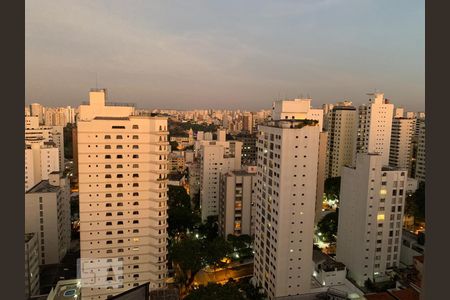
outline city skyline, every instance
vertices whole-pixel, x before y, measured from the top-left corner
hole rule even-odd
[[[269,107],[274,100],[310,95],[315,106],[347,99],[358,105],[366,101],[365,94],[379,88],[397,106],[402,106],[412,111],[424,111],[424,1],[389,3],[385,1],[341,1],[310,1],[258,2],[220,4],[216,2],[164,3],[155,1],[133,5],[124,5],[115,1],[67,2],[39,1],[26,3],[26,103],[39,102],[46,106],[77,105],[86,100],[86,91],[91,87],[112,87],[110,95],[114,101],[135,102],[139,108],[181,109],[213,107],[219,109],[237,109],[256,110]]]

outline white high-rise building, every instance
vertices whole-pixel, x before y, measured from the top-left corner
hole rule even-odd
[[[25,117],[25,144],[30,145],[34,143],[39,143],[44,142],[49,143],[53,143],[58,150],[59,154],[58,162],[60,171],[64,171],[65,167],[64,150],[64,141],[63,126],[36,126],[36,117]]]
[[[70,246],[71,225],[70,224],[70,188],[68,178],[62,177],[60,172],[52,172],[49,176],[48,180],[43,180],[29,190],[25,194],[25,233],[36,233],[38,238],[39,248],[39,260],[40,264],[56,264],[61,262]]]
[[[89,104],[80,106],[77,124],[80,217],[80,249],[83,266],[81,273],[83,285],[83,299],[103,299],[149,281],[151,289],[164,288],[167,274],[167,208],[168,140],[167,117],[134,116],[134,107],[126,104],[106,104],[106,89],[94,89],[89,94]]]
[[[316,206],[319,151],[319,139],[321,128],[320,122],[310,117],[309,104],[296,100],[275,102],[273,120],[258,126],[258,147],[257,170],[255,192],[255,236],[254,281],[264,289],[270,299],[307,293],[310,291],[313,271],[312,258],[312,246]]]
[[[56,171],[56,172],[60,171],[59,160],[59,150],[53,142],[48,142],[40,141],[27,144],[26,143],[24,151],[25,153],[25,191],[27,191],[40,182],[49,178],[49,174]]]
[[[200,160],[200,192],[201,214],[202,220],[206,220],[208,216],[219,216],[219,193],[220,175],[232,170],[237,170],[241,168],[241,160],[242,142],[238,141],[225,141],[225,130],[222,129],[217,131],[217,140],[208,140],[200,141],[200,148],[199,152]]]
[[[249,235],[253,234],[252,230],[253,192],[254,178],[256,173],[243,170],[234,170],[220,175],[220,181],[219,214],[219,233],[226,238],[229,234],[240,235],[244,234]]]
[[[360,106],[358,111],[359,117],[357,136],[356,151],[358,153],[380,153],[382,156],[382,165],[388,165],[389,161],[389,156],[393,115],[394,113],[394,105],[384,98],[384,94],[376,92],[377,93],[370,94],[369,104]]]
[[[295,120],[301,120],[305,119],[316,120],[319,122],[320,132],[323,128],[323,109],[315,109],[311,107],[311,99],[300,99],[276,101],[273,106],[272,111],[272,120],[286,120],[290,119]]]
[[[340,197],[341,203],[339,210],[339,222],[337,236],[337,248],[336,259],[346,265],[349,271],[348,275],[356,281],[358,285],[364,286],[365,280],[370,279],[374,281],[376,277],[383,277],[389,269],[399,265],[402,230],[402,224],[407,184],[407,169],[400,169],[383,166],[383,157],[379,154],[366,153],[357,155],[355,167],[343,167],[342,173]]]
[[[395,117],[392,124],[391,141],[390,148],[389,161],[389,165],[395,167],[400,168],[404,168],[409,169],[411,163],[412,149],[412,142],[413,134],[415,123],[415,119],[411,119],[400,117]]]
[[[352,164],[354,160],[355,150],[356,133],[358,122],[358,117],[356,108],[352,106],[352,102],[347,101],[336,103],[327,115],[328,117],[327,123],[328,129],[328,144],[327,151],[326,174],[327,178],[340,176],[342,167],[346,165]]]
[[[426,176],[426,156],[425,149],[426,151],[425,136],[425,119],[419,119],[417,120],[419,128],[419,129],[417,141],[417,154],[416,161],[415,174],[415,178],[420,182],[425,182]]]

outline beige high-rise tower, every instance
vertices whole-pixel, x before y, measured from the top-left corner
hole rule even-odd
[[[149,281],[151,289],[164,288],[167,274],[166,262],[167,258],[167,161],[168,147],[167,117],[134,116],[134,107],[124,104],[107,104],[106,99],[106,90],[91,90],[89,104],[80,106],[79,118],[77,124],[79,189],[80,197],[80,230],[81,274],[83,293],[83,299],[105,299],[110,295],[114,295]]]

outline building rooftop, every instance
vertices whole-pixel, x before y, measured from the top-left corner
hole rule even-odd
[[[307,119],[284,119],[282,120],[272,120],[262,123],[261,125],[265,126],[283,128],[290,128],[295,129],[295,128],[299,129],[305,126],[315,126],[319,124],[319,120]]]
[[[313,250],[313,259],[314,263],[319,265],[320,269],[324,271],[325,272],[333,271],[336,269],[341,270],[345,270],[345,266],[343,263],[336,261],[326,254],[322,252],[319,250]]]
[[[56,192],[61,188],[58,186],[50,185],[49,180],[42,180],[26,192],[29,194],[32,193],[49,193]]]
[[[79,279],[73,279],[69,280],[62,280],[58,281],[56,287],[52,289],[48,296],[47,300],[69,300],[82,299],[81,296],[81,280]]]
[[[235,170],[230,172],[237,176],[252,176],[256,174],[251,173],[247,172],[249,171],[243,170]]]
[[[167,176],[168,180],[171,181],[177,181],[181,180],[184,176],[183,174],[179,173],[169,173]]]
[[[95,120],[129,120],[129,117],[110,117],[98,116],[93,119]]]

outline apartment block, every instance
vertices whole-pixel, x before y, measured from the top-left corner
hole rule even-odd
[[[80,215],[80,244],[81,258],[83,266],[81,272],[83,299],[104,299],[146,282],[150,282],[150,289],[164,288],[167,275],[167,205],[168,143],[167,117],[134,115],[134,105],[107,102],[106,89],[93,89],[89,94],[89,102],[80,106],[77,125],[78,163]]]
[[[310,292],[313,271],[312,258],[312,246],[317,193],[318,162],[319,156],[319,139],[321,128],[320,122],[311,117],[309,101],[275,101],[271,121],[258,126],[258,154],[255,193],[255,238],[254,281],[266,291],[269,299],[298,295]]]
[[[415,122],[415,119],[411,119],[400,117],[394,117],[392,124],[391,139],[389,159],[389,165],[394,167],[407,169],[411,168],[410,167],[412,155],[412,141]]]
[[[27,191],[41,181],[49,179],[49,174],[53,172],[60,172],[59,155],[59,150],[55,143],[51,142],[38,141],[33,143],[25,144],[25,192]]]
[[[417,141],[417,154],[416,161],[415,174],[415,178],[420,182],[425,182],[426,176],[426,155],[425,150],[426,152],[425,135],[425,119],[421,119],[420,121],[418,120],[419,125],[419,129]]]
[[[68,178],[60,176],[63,174],[57,172],[53,172],[49,174],[49,179],[41,181],[25,193],[25,233],[36,233],[39,246],[39,265],[50,264],[57,264],[63,259],[70,246],[70,237],[71,233],[70,228],[70,190]]]
[[[252,228],[253,194],[254,176],[255,178],[256,173],[243,170],[234,170],[220,175],[220,181],[219,214],[219,233],[226,238],[229,234],[238,235],[244,234],[249,235],[253,235]]]
[[[384,98],[384,94],[379,92],[368,94],[370,96],[369,103],[359,106],[358,111],[358,125],[356,145],[356,153],[380,153],[382,156],[382,165],[389,165],[390,138],[392,129],[392,123],[394,111],[394,106],[389,100]]]
[[[376,280],[385,276],[391,268],[399,266],[401,241],[402,237],[402,223],[404,210],[407,181],[407,169],[400,169],[383,166],[383,155],[376,153],[357,154],[355,167],[343,167],[341,184],[338,233],[336,259],[346,265],[349,271],[348,275],[355,280],[358,285],[363,285],[366,279]]]
[[[242,142],[238,141],[226,141],[226,133],[224,129],[217,131],[217,140],[212,141],[208,140],[200,142],[200,149],[199,153],[200,157],[200,196],[201,214],[202,220],[206,220],[208,216],[219,216],[219,195],[220,175],[232,170],[237,170],[241,168],[241,160]]]
[[[327,124],[328,140],[326,166],[326,176],[327,178],[340,176],[342,167],[353,163],[355,152],[356,133],[358,122],[358,117],[356,108],[348,101],[336,103],[327,113]]]

